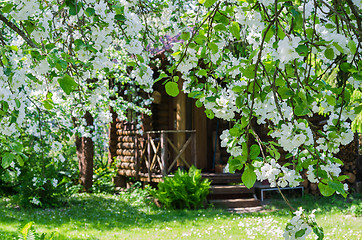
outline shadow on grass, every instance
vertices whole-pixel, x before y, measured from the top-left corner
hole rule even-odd
[[[12,225],[19,226],[31,221],[36,222],[36,228],[45,228],[51,231],[64,225],[68,225],[67,228],[72,231],[76,231],[79,229],[111,230],[116,228],[125,230],[136,227],[149,228],[153,228],[158,224],[176,221],[180,224],[193,220],[202,213],[204,219],[208,218],[213,219],[216,214],[222,213],[225,217],[231,214],[219,209],[185,210],[166,210],[158,209],[150,200],[145,202],[139,199],[130,199],[126,200],[119,196],[101,195],[84,195],[86,194],[69,199],[66,207],[47,209],[21,209],[10,206],[0,199],[0,225]]]
[[[111,231],[119,232],[119,231],[132,229],[134,232],[136,228],[149,229],[153,229],[159,225],[164,226],[170,223],[182,226],[190,226],[190,222],[202,217],[202,221],[213,222],[215,216],[232,219],[233,215],[220,209],[182,210],[164,210],[156,208],[152,202],[136,196],[131,197],[93,194],[82,194],[68,199],[68,204],[63,207],[48,209],[23,209],[12,206],[6,201],[0,199],[0,236],[10,236],[16,232],[19,226],[31,221],[35,221],[35,229],[48,232],[57,231],[59,235],[58,239],[69,239],[69,234],[77,235],[81,232],[94,231],[102,232]],[[304,198],[294,198],[290,199],[291,205],[295,208],[302,206],[308,212],[317,209],[316,215],[334,211],[341,212],[349,212],[353,204],[362,207],[361,195],[352,195],[347,200],[342,197],[335,196],[327,198],[318,196],[305,195]],[[271,215],[283,217],[290,216],[288,207],[281,198],[274,197],[269,202],[268,208],[276,211],[260,213],[253,213],[241,214],[245,217],[254,216],[254,217]],[[84,239],[84,237],[75,236],[70,239]],[[192,226],[196,226],[200,223],[192,223]],[[1,237],[1,239],[13,239],[9,238]]]
[[[316,196],[307,194],[303,197],[295,198],[288,198],[291,206],[296,209],[303,207],[307,212],[311,212],[312,210],[317,209],[316,214],[324,214],[330,212],[335,212],[350,213],[353,206],[358,206],[356,207],[362,208],[362,194],[351,194],[346,198],[339,195],[335,195],[328,197],[320,196]],[[283,216],[290,211],[289,207],[282,198],[279,194],[272,196],[271,200],[265,201],[265,209],[276,210],[269,213],[273,215]]]

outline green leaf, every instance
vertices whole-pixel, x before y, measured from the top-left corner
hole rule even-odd
[[[278,90],[279,93],[282,99],[287,99],[292,96],[293,96],[293,91],[288,88],[289,87],[280,87]]]
[[[334,42],[332,44],[339,52],[343,53],[345,51],[343,49],[338,43]]]
[[[83,40],[81,39],[78,39],[74,40],[74,45],[79,48],[83,47],[84,45],[85,47],[85,44]]]
[[[198,99],[195,103],[196,107],[201,108],[203,105],[201,101],[199,100]]]
[[[340,65],[340,69],[345,72],[349,72],[351,68],[352,67],[350,63],[345,62]]]
[[[77,88],[78,84],[74,81],[74,79],[67,74],[62,78],[60,78],[59,77],[58,82],[60,86],[67,95],[68,95]]]
[[[219,50],[217,45],[214,43],[210,42],[209,41],[208,46],[214,55],[215,54],[219,51],[217,50]]]
[[[340,181],[343,181],[350,178],[350,177],[346,175],[342,175],[338,177],[339,182]]]
[[[236,137],[240,136],[240,132],[238,128],[231,128],[229,131],[230,135]]]
[[[334,52],[332,48],[327,48],[324,53],[324,54],[327,59],[332,60],[334,59]]]
[[[297,53],[301,56],[307,56],[309,52],[309,48],[307,46],[303,45],[300,45],[295,49]]]
[[[196,73],[201,76],[205,76],[206,78],[207,74],[207,71],[205,69],[201,69]]]
[[[57,46],[53,43],[48,43],[50,44],[46,44],[45,47],[48,51],[49,51],[56,47]]]
[[[230,173],[234,173],[236,169],[240,170],[242,169],[244,165],[247,160],[246,156],[236,156],[238,157],[233,157],[229,159],[228,164],[229,162],[229,169]]]
[[[295,238],[297,239],[303,236],[305,233],[307,229],[301,229],[295,233]]]
[[[85,12],[89,18],[89,16],[93,16],[95,13],[95,9],[93,8],[88,7]],[[116,18],[117,16],[116,14],[115,19],[120,20]]]
[[[175,97],[179,94],[179,90],[178,85],[176,82],[167,82],[165,86],[166,93],[171,96],[174,97]]]
[[[334,106],[336,105],[336,101],[335,97],[328,95],[326,95],[326,98],[329,105]]]
[[[250,148],[250,157],[252,160],[257,158],[259,156],[260,152],[260,148],[257,144],[253,144]]]
[[[322,195],[327,197],[333,195],[335,192],[335,190],[328,186],[329,185],[323,184],[321,181],[318,185],[319,188]]]
[[[247,78],[253,79],[255,76],[255,64],[253,64],[249,65],[244,71],[242,71],[243,76]]]
[[[190,37],[190,32],[183,32],[180,37],[182,40],[187,41]]]
[[[197,1],[201,4],[205,4],[203,3],[207,0],[199,0]]]
[[[347,45],[348,45],[349,49],[351,50],[352,54],[355,54],[357,49],[356,44],[353,40],[350,40]]]
[[[120,21],[125,21],[126,19],[124,15],[122,14],[119,14],[115,15],[115,20]]]
[[[318,236],[318,239],[316,240],[323,240],[324,236],[323,228],[319,227],[316,223],[312,228],[313,228],[313,232]]]
[[[204,6],[207,8],[211,7],[217,0],[208,0],[204,1]]]
[[[212,110],[208,109],[206,109],[205,112],[207,116],[209,119],[213,119],[214,118],[214,114]]]
[[[43,100],[43,104],[45,108],[45,109],[50,110],[54,108],[54,103],[50,100],[46,99],[48,100]]]
[[[153,82],[156,82],[162,80],[164,78],[168,77],[168,75],[166,73],[162,72],[158,78]]]
[[[9,13],[12,9],[14,5],[11,3],[10,3],[6,5],[2,8],[1,7],[1,12],[4,13]]]
[[[303,105],[298,104],[295,108],[294,111],[295,115],[298,116],[303,116],[308,114],[309,112],[310,114],[310,110],[306,107]]]
[[[15,157],[15,155],[13,153],[7,152],[3,154],[2,157],[2,164],[1,164],[4,169],[8,168],[13,161]]]
[[[67,62],[61,59],[57,59],[57,63],[56,61],[55,66],[59,71],[62,71],[66,69],[67,69],[68,64],[67,63]]]
[[[20,155],[16,155],[16,159],[20,166],[23,166],[24,164],[24,162],[21,156]]]
[[[245,167],[242,177],[242,181],[246,187],[250,189],[251,188],[253,187],[256,181],[256,174],[255,174],[253,166],[249,164],[248,163]]]
[[[273,37],[275,33],[275,29],[273,28],[267,28],[263,30],[263,35],[265,35],[265,42],[269,42],[272,37]],[[265,31],[268,30],[268,31],[266,34]]]
[[[248,118],[247,119],[244,115],[240,120],[241,123],[240,126],[241,129],[245,128],[248,124],[249,123]]]
[[[298,11],[294,9],[291,10],[291,11],[294,18],[294,29],[297,30],[301,29],[303,26],[303,19],[302,14]]]
[[[242,87],[238,86],[235,86],[231,89],[236,93],[238,93],[242,91],[243,90]]]
[[[215,31],[227,31],[227,29],[224,24],[220,23],[218,24],[214,27]]]
[[[328,184],[329,187],[337,192],[339,192],[343,197],[347,197],[347,194],[344,189],[344,185],[341,182],[337,181],[329,181]]]
[[[239,23],[238,23],[234,21],[229,28],[230,31],[234,37],[238,40],[240,39],[240,28]]]

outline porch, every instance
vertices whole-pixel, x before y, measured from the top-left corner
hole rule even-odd
[[[139,131],[133,130],[117,130],[118,140],[117,146],[118,174],[121,176],[134,177],[138,180],[145,182],[160,182],[166,176],[171,176],[179,168],[188,169],[192,165],[198,167],[196,135],[196,130],[172,130],[146,131],[141,135]],[[219,173],[206,172],[201,174],[206,178],[210,179],[214,184],[223,183],[237,183],[241,182],[241,174]]]

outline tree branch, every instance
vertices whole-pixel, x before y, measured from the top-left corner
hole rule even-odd
[[[29,38],[28,38],[26,34],[19,28],[14,24],[8,20],[5,16],[0,13],[0,20],[3,22],[10,28],[20,35],[31,47],[36,48],[40,48]]]
[[[338,13],[336,9],[331,6],[327,3],[325,1],[321,0],[321,3],[331,10],[334,13],[343,21],[352,29],[355,30],[355,31],[358,35],[358,39],[362,40],[362,30],[361,32],[360,27],[359,25],[357,29],[349,20],[345,18],[345,17]],[[353,11],[352,7],[351,10]]]

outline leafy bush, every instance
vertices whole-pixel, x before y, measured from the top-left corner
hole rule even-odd
[[[165,208],[172,209],[195,209],[201,207],[209,192],[210,184],[211,182],[207,179],[202,179],[201,174],[201,170],[197,169],[196,167],[192,166],[189,170],[189,172],[183,171],[179,169],[174,175],[173,177],[165,177],[163,182],[158,183],[158,189],[154,189],[150,190],[151,195],[160,201],[160,202]]]
[[[114,163],[109,166],[103,167],[101,166],[94,171],[93,184],[92,189],[91,187],[91,192],[98,193],[113,193],[115,188],[115,186],[112,180],[117,174],[117,168],[116,163]]]

